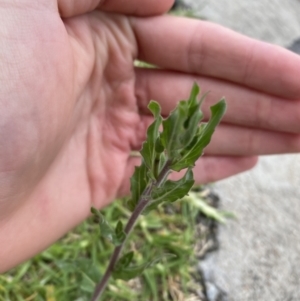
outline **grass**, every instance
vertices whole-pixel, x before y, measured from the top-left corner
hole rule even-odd
[[[157,264],[145,272],[142,277],[126,282],[112,279],[102,300],[111,301],[125,301],[129,300],[152,301],[187,300],[188,296],[192,296],[191,290],[195,283],[192,274],[197,259],[194,255],[194,247],[197,239],[196,218],[203,211],[198,201],[203,202],[199,198],[195,201],[179,201],[171,206],[162,207],[146,216],[142,216],[133,232],[126,249],[136,251],[138,264],[147,259],[165,253],[175,254],[175,257],[164,261]],[[111,244],[100,237],[100,229],[95,218],[91,217],[51,247],[31,260],[14,269],[8,273],[0,275],[0,301],[85,301],[89,299],[96,283],[104,272],[113,248]],[[131,213],[124,206],[125,200],[118,200],[102,211],[110,223],[120,219],[127,220]]]

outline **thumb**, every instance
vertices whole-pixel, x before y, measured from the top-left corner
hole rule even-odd
[[[174,0],[110,0],[58,0],[58,6],[60,14],[63,18],[71,17],[89,12],[97,9],[108,12],[130,15],[139,16],[146,16],[157,15],[162,14],[169,10],[173,4]]]

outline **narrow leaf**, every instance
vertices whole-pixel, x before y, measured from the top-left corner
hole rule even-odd
[[[117,221],[119,222],[117,223],[115,231],[116,235],[117,235],[123,232],[123,223],[121,221]]]
[[[184,197],[187,194],[194,184],[193,173],[191,169],[189,169],[184,176],[180,180],[176,181],[167,180],[164,185],[154,190],[151,196],[152,197],[151,201],[144,211],[143,214],[147,214],[152,210],[156,208],[160,204],[164,202],[173,202]]]
[[[122,256],[118,261],[116,265],[115,270],[120,270],[124,269],[128,267],[132,261],[134,256],[134,252],[132,251],[131,251],[127,253]]]
[[[183,132],[181,136],[180,134],[180,140],[182,145],[187,146],[191,143],[196,134],[197,133],[199,124],[203,117],[203,114],[201,110],[200,109],[200,105],[199,105],[195,107],[197,108],[196,109],[192,116],[189,117],[186,121],[187,124],[184,133]]]
[[[132,199],[128,199],[126,202],[126,205],[127,209],[131,211],[132,212],[133,212],[136,206],[136,204]]]
[[[119,245],[124,242],[124,241],[126,238],[126,234],[123,229],[123,225],[121,221],[118,221],[115,231],[115,243]]]
[[[159,142],[159,132],[159,128],[162,122],[162,118],[160,114],[161,109],[158,103],[152,100],[148,106],[149,109],[152,113],[154,117],[154,122],[148,127],[147,134],[147,139],[143,144],[143,146],[141,152],[140,152],[143,158],[146,165],[150,170],[151,171],[153,171],[153,168],[156,157],[156,147],[160,147]]]
[[[221,223],[225,223],[227,218],[235,218],[235,216],[233,213],[219,210],[209,205],[206,201],[196,194],[196,193],[193,192],[188,195],[190,196],[186,197],[186,202],[191,202],[195,207],[199,209],[201,213],[211,219],[213,219]]]
[[[209,121],[205,126],[201,128],[201,135],[195,139],[192,140],[192,145],[189,145],[186,150],[181,153],[182,157],[170,167],[172,170],[179,171],[185,168],[189,168],[193,167],[198,158],[202,155],[204,149],[209,143],[216,127],[221,120],[225,112],[226,108],[226,104],[224,100],[222,100],[215,105],[211,107],[211,117]]]
[[[163,131],[161,135],[162,144],[163,144],[167,151],[168,157],[172,157],[176,155],[176,151],[181,150],[183,146],[180,140],[180,136],[179,134],[183,132],[184,127],[184,123],[187,117],[188,105],[186,101],[180,101],[176,108],[171,112],[167,119],[163,120]]]
[[[130,180],[131,184],[131,195],[132,197],[128,204],[131,210],[133,211],[137,204],[141,195],[145,189],[148,183],[149,177],[147,173],[147,169],[143,161],[140,167],[135,167],[135,171],[133,175]]]
[[[100,211],[94,208],[91,208],[91,212],[96,215],[99,219],[99,223],[101,234],[104,237],[113,243],[115,240],[115,232],[111,226],[109,224],[105,218],[100,212]]]
[[[131,279],[135,278],[141,275],[145,269],[149,266],[146,262],[145,264],[137,266],[129,267],[125,268],[117,269],[112,272],[112,277],[115,279],[119,279],[127,281]]]
[[[165,153],[161,153],[159,157],[158,170],[158,174],[160,173],[168,160],[168,159]]]
[[[189,108],[191,108],[198,104],[197,98],[200,92],[200,88],[199,87],[195,82],[192,88],[188,102],[189,104]]]
[[[113,271],[112,275],[114,279],[121,279],[127,281],[131,279],[135,278],[141,275],[144,271],[146,269],[156,264],[164,258],[169,257],[176,257],[176,255],[174,254],[164,254],[154,258],[153,260],[149,261],[146,262],[140,265],[134,266],[130,266],[118,269],[117,268]]]
[[[158,153],[162,153],[164,151],[164,147],[161,141],[160,137],[158,137],[155,144],[155,151]]]
[[[197,132],[199,124],[203,117],[203,113],[200,109],[200,107],[206,96],[206,94],[204,94],[200,100],[199,102],[197,98],[197,97],[200,91],[200,87],[196,84],[195,83],[188,101],[188,115],[186,120],[184,124],[185,130],[185,132],[181,134],[180,138],[182,143],[185,147],[189,145],[194,138]]]
[[[187,102],[188,102],[188,117],[192,116],[197,111],[198,111],[201,104],[205,97],[205,94],[199,102],[198,99],[197,99],[200,92],[200,90],[199,86],[195,83],[191,91],[190,97],[189,98]],[[186,121],[185,124],[186,127],[188,122],[188,121]]]
[[[202,132],[200,142],[201,140],[201,145],[203,148],[207,146],[210,142],[213,134],[216,128],[220,122],[226,111],[226,104],[225,99],[223,99],[210,108],[211,112],[211,117],[209,121],[206,125]]]

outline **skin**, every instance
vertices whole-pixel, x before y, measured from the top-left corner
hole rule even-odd
[[[259,155],[298,152],[300,148],[300,58],[284,49],[253,40],[208,22],[163,16],[154,16],[162,14],[172,6],[172,0],[144,0],[142,7],[139,0],[113,0],[100,2],[95,0],[25,0],[21,1],[0,0],[0,247],[0,273],[5,271],[40,252],[88,216],[91,205],[101,209],[115,198],[129,193],[129,178],[140,159],[130,156],[131,150],[139,150],[145,137],[145,131],[152,119],[146,108],[149,100],[154,99],[161,103],[165,116],[175,106],[177,101],[187,97],[194,81],[200,85],[203,91],[211,91],[204,106],[205,117],[209,117],[209,107],[222,96],[227,97],[228,109],[224,118],[204,156],[195,166],[195,178],[198,183],[205,183],[222,179],[244,171],[254,166]],[[158,65],[160,70],[135,69],[132,62],[137,58]]]

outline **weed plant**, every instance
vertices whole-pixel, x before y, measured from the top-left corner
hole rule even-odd
[[[100,212],[92,207],[93,216],[75,231],[68,234],[62,241],[18,268],[0,277],[0,301],[37,300],[57,301],[64,300],[81,301],[88,300],[94,290],[92,301],[98,300],[101,295],[104,300],[152,300],[157,301],[170,300],[171,292],[175,282],[180,287],[180,291],[187,292],[190,272],[188,270],[187,260],[192,257],[193,223],[195,219],[195,212],[189,203],[180,203],[171,215],[166,213],[161,205],[174,206],[174,202],[186,196],[194,183],[192,169],[197,159],[203,154],[203,150],[208,144],[216,127],[224,114],[226,106],[223,99],[211,108],[211,119],[206,123],[200,123],[203,117],[200,107],[204,98],[198,99],[199,87],[195,84],[188,100],[179,102],[177,106],[167,119],[163,119],[160,114],[160,105],[152,100],[148,106],[154,117],[154,121],[147,130],[147,139],[144,143],[141,151],[142,161],[141,166],[137,167],[131,181],[131,198],[125,202],[115,202],[109,207]],[[169,174],[173,171],[186,170],[182,178],[176,181],[170,181]],[[108,267],[105,267],[111,254]],[[137,230],[131,231],[136,224]]]

